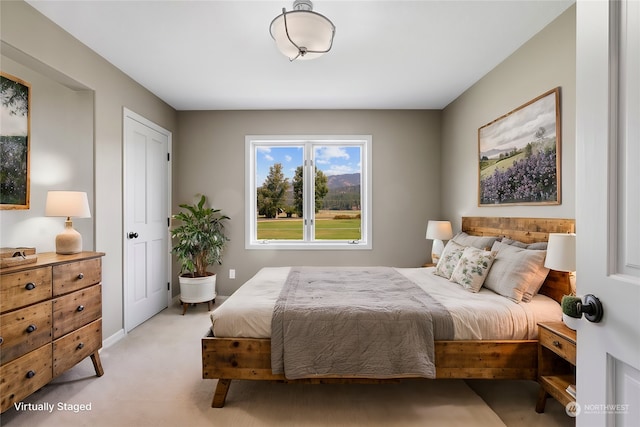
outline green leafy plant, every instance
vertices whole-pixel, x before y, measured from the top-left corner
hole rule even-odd
[[[582,301],[580,297],[568,295],[564,295],[562,298],[561,303],[562,310],[564,314],[570,317],[577,318],[581,318],[582,314],[578,310],[578,302]]]
[[[226,242],[230,240],[224,233],[225,222],[231,218],[221,213],[221,209],[215,209],[205,206],[206,198],[204,194],[197,204],[184,204],[178,205],[185,210],[172,217],[182,223],[171,231],[174,244],[172,251],[176,256],[181,267],[180,274],[189,277],[203,277],[209,275],[206,268],[210,265],[222,263],[222,255]]]

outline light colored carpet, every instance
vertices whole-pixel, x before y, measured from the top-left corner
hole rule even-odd
[[[8,410],[0,416],[0,425],[13,427],[24,426],[154,426],[385,426],[490,426],[519,425],[572,426],[572,420],[550,401],[545,415],[534,412],[536,384],[532,382],[486,382],[469,383],[472,387],[490,395],[481,397],[462,380],[408,381],[399,384],[369,385],[296,385],[242,381],[232,382],[225,407],[218,410],[210,407],[216,380],[201,379],[201,355],[200,340],[210,326],[205,304],[190,308],[185,316],[180,316],[181,308],[174,305],[132,331],[125,338],[100,352],[105,375],[97,379],[90,360],[85,360],[27,399],[27,403],[48,403],[54,406],[53,412]],[[90,411],[61,410],[59,404],[75,405],[91,404]],[[494,408],[499,408],[513,424],[505,424]]]

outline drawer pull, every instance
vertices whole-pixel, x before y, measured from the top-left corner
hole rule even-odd
[[[86,308],[82,305],[81,305],[77,307],[77,312],[81,312]]]
[[[3,337],[0,337],[0,346],[2,344],[4,340],[3,341]]]
[[[77,349],[79,350],[83,349],[85,345],[83,344],[85,343],[81,342],[77,345]]]
[[[30,379],[34,377],[36,374],[36,372],[32,370],[29,370],[26,375],[26,378]]]
[[[560,342],[556,340],[555,339],[552,343],[554,347],[561,348],[562,346]]]
[[[83,273],[79,273],[77,277],[78,280],[82,280],[84,278],[84,274]]]
[[[26,328],[26,332],[29,333],[31,333],[37,330],[37,326],[33,324],[31,324]]]
[[[36,288],[36,285],[32,282],[30,282],[26,284],[25,289],[29,291],[30,291]]]

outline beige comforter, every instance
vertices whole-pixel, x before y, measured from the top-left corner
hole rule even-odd
[[[531,302],[518,304],[504,297],[484,288],[477,293],[472,293],[454,283],[433,274],[433,268],[394,268],[401,274],[417,284],[442,305],[452,314],[455,340],[512,340],[537,338],[537,322],[561,321],[562,313],[560,306],[557,302],[543,295],[536,295]],[[277,300],[291,267],[265,267],[233,293],[221,306],[211,313],[211,330],[216,337],[224,337],[270,338],[272,314]]]

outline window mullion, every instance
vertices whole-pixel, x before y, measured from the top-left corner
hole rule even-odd
[[[305,232],[304,233],[305,241],[309,242],[314,240],[314,204],[313,202],[314,198],[310,196],[313,190],[313,181],[311,172],[313,169],[313,147],[311,143],[307,142],[304,149],[304,159],[305,157],[303,176],[303,196]]]

